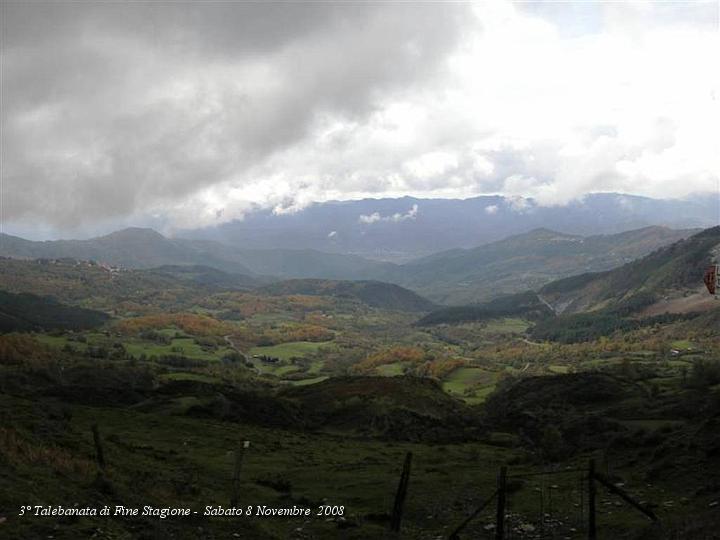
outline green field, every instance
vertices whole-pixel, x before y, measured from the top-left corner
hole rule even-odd
[[[503,333],[522,334],[529,328],[530,324],[525,320],[517,318],[504,318],[502,319],[496,319],[488,321],[484,329],[484,333]]]
[[[249,350],[250,360],[258,371],[262,374],[270,375],[281,378],[290,374],[300,371],[301,367],[290,362],[294,358],[302,358],[318,352],[327,342],[316,342],[298,341],[269,346],[254,347]],[[306,372],[309,380],[320,380],[318,373],[322,370],[324,362],[318,359],[312,361]],[[263,355],[279,359],[280,363],[272,363],[264,362],[260,359],[254,357]],[[295,379],[294,384],[301,382]]]
[[[316,352],[329,342],[316,342],[298,341],[279,344],[270,346],[254,347],[249,350],[249,355],[264,355],[278,358],[282,360],[288,360],[294,357],[303,357]]]
[[[491,393],[494,387],[495,379],[495,374],[480,368],[468,367],[460,367],[445,378],[442,384],[443,389],[449,393],[464,398],[470,402],[476,402],[481,401]]]
[[[394,363],[388,364],[381,365],[375,368],[375,372],[380,375],[387,376],[395,376],[403,374],[404,363]]]
[[[303,386],[318,383],[328,379],[328,376],[321,376],[317,377],[293,381],[290,383],[297,386]]]
[[[108,470],[106,478],[113,491],[108,503],[130,506],[187,506],[199,511],[206,505],[227,505],[231,495],[234,452],[241,440],[251,441],[245,452],[240,480],[241,505],[298,506],[315,508],[321,504],[344,506],[343,520],[348,526],[341,528],[338,521],[321,518],[242,519],[214,518],[191,522],[176,518],[163,519],[147,518],[131,520],[91,518],[68,520],[63,526],[64,538],[82,538],[101,527],[105,538],[131,538],[147,530],[143,537],[198,538],[198,527],[220,538],[296,538],[299,529],[311,538],[355,540],[386,537],[387,523],[405,453],[413,452],[412,470],[403,523],[403,538],[443,538],[492,492],[499,466],[511,463],[510,473],[537,472],[536,468],[524,459],[522,451],[508,447],[515,439],[506,433],[489,438],[488,444],[478,442],[436,445],[376,441],[323,434],[312,434],[180,416],[186,410],[201,403],[193,397],[177,399],[161,412],[144,413],[120,409],[71,406],[72,416],[54,453],[32,453],[32,460],[12,453],[13,471],[7,479],[8,490],[0,498],[5,506],[13,504],[17,492],[39,504],[57,504],[69,500],[91,506],[99,495],[92,487],[96,472],[89,426],[97,422],[103,439]],[[536,525],[540,510],[539,489],[554,490],[552,508],[545,507],[550,519],[561,518],[565,523],[559,537],[580,538],[571,531],[582,528],[582,517],[576,506],[580,501],[579,473],[552,476],[552,488],[540,477],[532,477],[517,484],[522,488],[509,494],[508,503],[515,515]],[[30,400],[0,398],[0,406],[10,413],[22,447],[36,449],[48,443],[40,436],[20,429],[44,415]],[[619,525],[641,529],[648,523],[633,510],[602,492],[603,499],[612,501],[611,511],[602,505],[597,519],[602,532]],[[14,538],[50,537],[41,521],[12,516],[2,525]],[[463,538],[491,539],[495,507],[491,505],[472,521]],[[641,476],[628,469],[615,471],[635,490],[640,484],[647,500],[663,501],[663,486],[646,487]],[[657,510],[664,519],[669,512],[662,508]],[[566,464],[584,467],[584,460]],[[511,526],[519,517],[507,518]]]
[[[570,367],[565,365],[551,365],[547,368],[551,373],[558,374],[562,374],[569,373],[570,371]]]
[[[90,333],[82,335],[86,341],[82,342],[72,339],[70,335],[56,336],[44,334],[36,334],[35,336],[40,342],[56,348],[69,346],[81,352],[86,351],[90,346],[111,349],[115,343],[121,344],[129,355],[138,358],[143,355],[148,358],[175,355],[197,360],[218,361],[235,350],[227,346],[204,347],[197,343],[193,337],[173,337],[179,332],[174,329],[161,329],[158,333],[172,338],[170,344],[164,344],[132,337],[116,338],[97,333]]]
[[[200,373],[182,372],[172,372],[160,376],[161,380],[188,381],[195,381],[209,383],[217,383],[221,381],[216,377],[205,375]]]
[[[195,359],[211,361],[218,361],[234,350],[226,346],[213,349],[205,348],[195,342],[194,338],[174,338],[168,345],[139,340],[131,339],[124,342],[127,352],[133,356],[138,357],[143,353],[147,357],[154,356],[179,355],[190,358]]]

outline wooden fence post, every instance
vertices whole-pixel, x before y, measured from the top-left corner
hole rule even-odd
[[[596,521],[596,496],[595,473],[595,463],[594,459],[589,460],[588,473],[588,540],[597,540]]]
[[[595,476],[596,480],[606,487],[610,492],[617,495],[629,504],[644,514],[653,521],[658,521],[657,517],[651,509],[644,506],[639,502],[634,499],[631,495],[624,490],[614,485],[609,478],[605,477],[601,474],[596,474]]]
[[[449,540],[459,540],[459,535],[471,521],[485,509],[488,505],[497,495],[497,490],[487,499],[470,515],[453,531],[449,537]]]
[[[412,452],[408,452],[406,455],[401,476],[395,498],[391,520],[391,531],[397,533],[400,531],[401,522],[403,509],[408,487],[411,466],[412,458]]]
[[[500,469],[497,479],[497,499],[496,522],[495,536],[496,540],[504,540],[504,534],[505,511],[506,499],[506,490],[507,468],[508,467],[504,466]]]
[[[101,470],[104,470],[106,465],[104,457],[103,449],[98,427],[97,423],[93,423],[91,427],[92,430],[95,449],[96,456],[96,460]]]
[[[240,475],[245,450],[250,447],[250,441],[242,441],[242,445],[238,446],[235,451],[235,460],[232,481],[232,495],[230,503],[230,507],[237,507],[239,501]]]

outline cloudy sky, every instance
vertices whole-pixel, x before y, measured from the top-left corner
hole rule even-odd
[[[127,224],[150,224],[163,229],[209,225],[239,217],[254,204],[281,212],[295,211],[312,201],[390,196],[461,197],[495,193],[533,197],[542,205],[563,204],[588,192],[614,191],[668,198],[717,191],[720,117],[718,110],[718,2],[541,2],[513,3],[500,0],[474,3],[404,2],[131,2],[2,2],[2,100],[1,104],[2,230],[37,237],[76,236]]]

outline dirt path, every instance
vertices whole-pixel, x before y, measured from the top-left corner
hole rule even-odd
[[[242,350],[238,347],[235,344],[231,339],[231,335],[226,335],[222,337],[230,347],[237,352],[243,356],[246,360],[252,364],[252,368],[258,373],[260,373],[260,371],[252,362],[248,353]]]

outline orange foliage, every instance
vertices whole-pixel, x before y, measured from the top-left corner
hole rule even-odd
[[[277,327],[264,329],[259,333],[244,340],[263,346],[298,341],[322,342],[332,340],[335,336],[333,332],[321,326],[297,323],[282,324]],[[242,338],[247,338],[247,331]]]
[[[467,363],[463,360],[459,359],[446,359],[426,363],[417,370],[417,374],[421,376],[433,377],[438,379],[442,379],[460,367],[462,367]]]
[[[0,363],[5,364],[17,364],[26,363],[29,359],[50,360],[52,357],[50,350],[42,344],[30,336],[17,334],[0,335]]]

